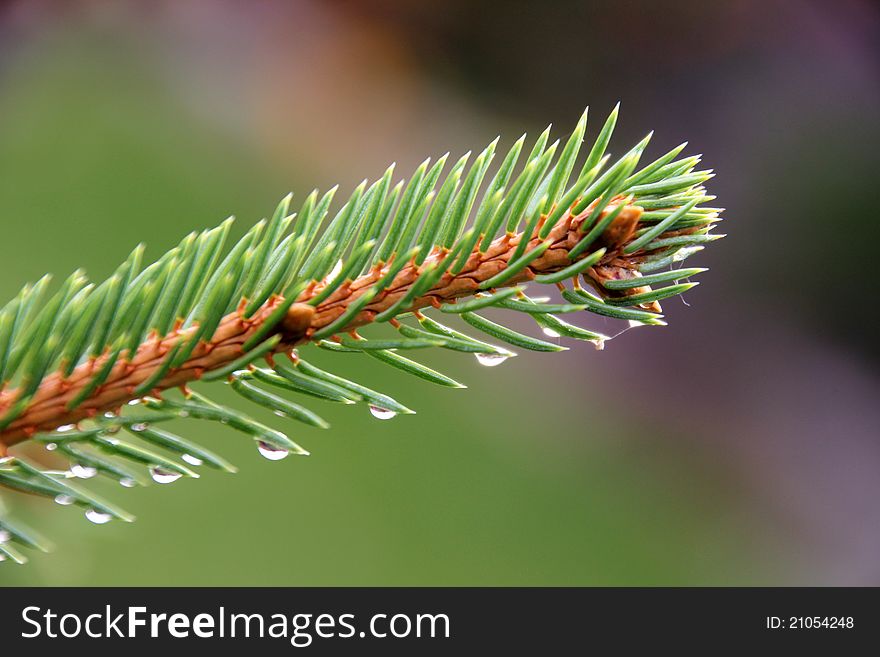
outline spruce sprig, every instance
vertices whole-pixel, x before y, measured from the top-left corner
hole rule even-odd
[[[679,158],[685,144],[638,168],[651,134],[615,161],[606,152],[619,112],[615,106],[578,169],[577,165],[587,125],[586,110],[563,146],[549,140],[549,126],[522,160],[525,135],[515,142],[489,177],[499,139],[494,140],[469,164],[470,152],[457,160],[443,177],[448,157],[424,161],[407,180],[393,184],[393,165],[375,183],[362,182],[334,214],[331,210],[337,189],[309,194],[295,213],[288,194],[269,219],[258,222],[236,243],[228,246],[231,218],[212,229],[191,233],[154,263],[142,266],[143,247],[139,245],[110,277],[96,286],[77,270],[52,293],[48,276],[26,286],[0,312],[0,485],[82,508],[94,523],[133,517],[75,482],[100,474],[129,486],[196,476],[199,465],[234,473],[235,467],[213,452],[157,425],[182,418],[220,422],[251,437],[267,459],[309,453],[285,434],[191,389],[191,382],[222,380],[246,400],[313,427],[327,428],[326,421],[287,395],[367,405],[380,419],[413,411],[389,396],[315,367],[300,355],[308,344],[338,352],[360,353],[434,384],[464,388],[454,379],[419,363],[411,354],[433,347],[474,354],[483,365],[496,365],[515,354],[510,348],[559,352],[567,347],[512,330],[479,314],[494,307],[530,315],[546,335],[604,344],[608,336],[573,325],[557,316],[588,312],[645,325],[664,324],[659,301],[692,289],[699,268],[679,269],[677,264],[721,236],[710,231],[721,218],[702,185],[714,174],[697,168],[699,156]],[[0,517],[0,558],[25,562],[21,549],[46,545],[31,532]],[[67,470],[48,471],[9,450],[26,439],[38,442],[68,460]],[[564,303],[527,297],[525,282],[556,285]],[[439,317],[456,315],[484,335],[476,339],[425,314],[432,308]],[[395,338],[365,338],[358,330],[373,323],[388,323],[398,331]]]

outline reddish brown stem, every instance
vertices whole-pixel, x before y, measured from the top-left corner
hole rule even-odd
[[[150,336],[130,358],[124,352],[105,382],[72,411],[66,407],[85,387],[110,356],[106,354],[78,366],[68,378],[57,371],[44,379],[25,410],[0,433],[0,456],[10,447],[40,432],[50,431],[120,407],[134,398],[136,388],[150,378],[176,344],[192,335],[196,326],[161,336]],[[242,316],[241,307],[223,318],[212,339],[200,343],[185,363],[171,370],[152,390],[153,394],[199,379],[204,373],[226,365],[243,355],[243,346],[262,326],[283,299],[275,295],[249,319]],[[308,342],[315,331],[327,326],[344,313],[347,307],[379,280],[387,268],[379,267],[341,287],[316,307],[306,303],[321,290],[323,283],[310,285],[290,308],[276,330],[282,337],[275,352],[288,352],[296,346]],[[400,313],[448,302],[475,294],[483,283],[505,269],[523,234],[498,237],[484,253],[476,249],[458,274],[446,272],[427,294],[417,298]],[[578,228],[593,208],[588,208],[577,216],[565,215],[550,232],[551,246],[527,267],[506,281],[503,286],[512,286],[543,274],[559,271],[573,262],[567,255],[583,236]],[[631,273],[641,257],[622,257],[622,248],[632,237],[643,211],[639,206],[627,205],[595,245],[609,248],[600,262],[588,274],[595,279]],[[426,264],[439,260],[440,252],[430,255],[421,267],[411,262],[399,272],[390,285],[368,304],[339,333],[350,331],[367,324],[405,295]],[[13,389],[0,392],[0,418],[16,401],[18,391]],[[543,241],[531,235],[530,247]],[[602,215],[617,207],[611,204]],[[608,268],[618,271],[609,275]]]

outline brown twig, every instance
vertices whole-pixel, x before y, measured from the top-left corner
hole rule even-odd
[[[115,410],[135,397],[135,389],[154,374],[175,345],[191,336],[198,327],[190,327],[162,336],[150,336],[130,358],[124,351],[105,382],[72,411],[66,407],[85,387],[93,374],[106,364],[107,354],[80,364],[68,378],[57,372],[46,377],[24,411],[0,433],[0,456],[10,447],[40,432],[53,430],[62,425],[75,423],[103,412]],[[198,379],[206,372],[220,368],[242,356],[244,343],[258,331],[283,298],[275,295],[250,318],[243,318],[241,307],[223,318],[213,336],[199,344],[185,363],[169,372],[150,392],[155,395]],[[284,352],[309,341],[312,335],[338,318],[388,270],[386,265],[374,269],[338,289],[315,308],[308,304],[326,282],[313,284],[303,292],[276,328],[281,339],[274,351]],[[519,233],[496,238],[485,252],[475,250],[459,273],[446,272],[426,294],[413,300],[401,313],[447,302],[476,293],[481,284],[505,269],[523,235]],[[602,278],[632,277],[638,263],[645,255],[622,256],[622,247],[632,239],[642,212],[640,207],[628,204],[601,236],[599,246],[607,247],[606,256],[586,273],[585,280],[600,282]],[[512,286],[543,274],[559,271],[573,262],[567,255],[582,237],[579,227],[592,210],[592,205],[576,216],[567,213],[550,232],[551,246],[527,267],[506,281],[503,286]],[[426,265],[440,260],[445,255],[437,250],[420,266],[412,262],[404,266],[387,289],[380,292],[340,333],[371,323],[377,315],[404,296]],[[0,392],[0,417],[16,402],[17,389]],[[603,216],[617,207],[613,202],[603,211]],[[530,246],[543,241],[531,235]],[[635,288],[626,293],[637,293],[641,289]]]

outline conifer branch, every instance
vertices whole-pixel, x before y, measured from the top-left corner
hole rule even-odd
[[[253,437],[266,458],[308,453],[284,434],[233,409],[217,405],[189,387],[195,381],[225,380],[243,398],[313,427],[328,425],[310,410],[282,396],[289,392],[347,403],[366,402],[378,418],[413,412],[395,399],[312,366],[300,356],[306,346],[364,354],[433,383],[450,387],[464,386],[399,352],[434,347],[475,354],[483,364],[495,365],[514,354],[507,347],[477,339],[438,322],[426,312],[459,317],[496,342],[537,351],[560,351],[562,346],[513,331],[476,313],[491,307],[529,314],[547,335],[589,341],[601,347],[608,337],[569,323],[557,315],[585,311],[647,325],[663,324],[660,301],[697,285],[686,281],[705,269],[676,269],[675,265],[722,235],[711,233],[721,210],[702,205],[714,199],[702,188],[711,171],[695,171],[700,157],[678,158],[684,145],[637,169],[650,135],[614,163],[605,152],[618,115],[615,107],[572,181],[587,122],[586,111],[557,158],[559,141],[548,146],[549,129],[542,133],[518,169],[525,135],[508,152],[480,196],[498,141],[491,142],[468,168],[469,153],[458,160],[441,183],[447,157],[422,163],[407,182],[392,186],[393,166],[370,187],[364,181],[328,222],[334,192],[309,194],[298,213],[290,212],[291,196],[284,198],[270,221],[261,221],[223,255],[230,222],[188,237],[154,263],[141,269],[139,246],[108,280],[95,286],[77,271],[50,297],[48,277],[26,287],[0,311],[0,485],[83,507],[94,523],[131,516],[68,480],[102,474],[129,486],[145,482],[139,469],[146,466],[154,481],[165,484],[182,476],[198,476],[190,465],[234,471],[221,457],[155,425],[185,417],[222,422]],[[8,450],[31,438],[62,455],[69,469],[46,470]],[[23,555],[10,542],[33,548],[40,542],[21,538],[29,534],[0,517],[0,556],[21,562]],[[549,303],[526,296],[526,282],[557,286],[565,303]],[[369,339],[358,331],[378,322],[396,327],[399,339]],[[135,440],[120,440],[122,430]]]

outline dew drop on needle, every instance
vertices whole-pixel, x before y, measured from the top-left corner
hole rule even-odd
[[[190,454],[183,454],[181,457],[184,461],[193,466],[201,466],[203,463],[202,459],[199,458]]]
[[[89,479],[96,476],[97,472],[96,468],[79,464],[73,464],[70,468],[70,473],[75,477],[81,479]]]
[[[99,524],[99,525],[108,523],[112,518],[110,514],[99,511],[93,508],[89,508],[85,513],[85,517],[90,521],[95,524]]]
[[[481,365],[489,367],[493,367],[501,364],[507,360],[508,356],[504,354],[492,353],[479,353],[474,355]]]
[[[289,455],[289,451],[286,449],[272,445],[264,441],[257,441],[258,450],[261,455],[265,458],[272,461],[277,461],[285,458]]]
[[[150,470],[151,477],[156,483],[165,484],[173,483],[182,477],[180,473],[157,466],[152,466]]]
[[[397,414],[396,412],[376,405],[371,404],[369,407],[370,413],[376,418],[381,420],[385,420],[394,418]]]

